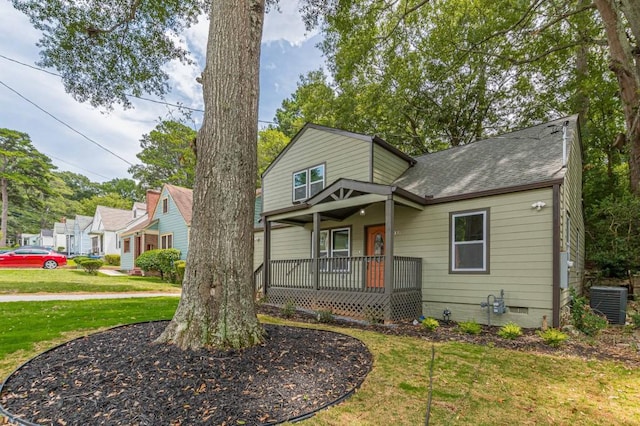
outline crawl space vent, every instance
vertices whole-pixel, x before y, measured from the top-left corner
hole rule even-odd
[[[625,324],[626,317],[627,297],[628,290],[624,287],[592,287],[590,290],[590,304],[591,308],[605,315],[607,318],[610,324]]]

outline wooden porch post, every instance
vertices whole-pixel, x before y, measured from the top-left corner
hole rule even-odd
[[[270,285],[270,255],[271,223],[266,216],[263,219],[263,225],[264,223],[263,232],[263,275],[264,295],[266,298],[267,290]]]
[[[312,271],[314,283],[314,289],[316,292],[316,299],[317,297],[317,292],[319,289],[319,274],[320,270],[319,266],[320,248],[320,224],[321,222],[320,213],[315,212],[317,213],[313,213],[313,247]]]
[[[385,321],[389,321],[391,318],[391,297],[394,281],[394,266],[393,262],[394,254],[394,200],[390,195],[385,202],[385,249],[384,253],[385,257],[384,264],[384,292],[386,297],[385,310]]]

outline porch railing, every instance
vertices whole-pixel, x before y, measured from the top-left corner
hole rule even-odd
[[[361,292],[384,293],[384,282],[385,272],[384,256],[366,256],[362,257],[345,257],[323,258],[317,259],[319,273],[318,290],[331,290]],[[287,260],[271,260],[270,265],[270,287],[315,290],[315,272],[316,268],[314,259],[289,259]],[[394,280],[392,287],[392,292],[398,292],[421,289],[422,269],[422,260],[418,258],[393,256]]]

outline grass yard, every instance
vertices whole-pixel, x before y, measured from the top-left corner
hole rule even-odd
[[[86,334],[90,331],[111,327],[122,324],[165,319],[171,319],[178,304],[178,298],[172,297],[152,298],[106,299],[100,300],[29,302],[8,302],[0,304],[0,310],[2,317],[2,327],[0,327],[0,375],[3,379],[20,364],[44,349],[78,336]]]
[[[170,284],[153,277],[121,276],[90,275],[81,270],[60,268],[52,270],[38,269],[0,269],[0,294],[33,293],[73,293],[126,292],[179,292],[180,286],[176,284]]]
[[[431,410],[431,424],[472,425],[612,425],[638,425],[640,419],[640,372],[612,362],[586,361],[577,358],[550,356],[455,342],[435,345],[435,361],[433,375],[433,398]],[[429,371],[432,343],[423,339],[383,335],[375,332],[316,324],[312,326],[348,334],[362,340],[374,354],[374,367],[358,392],[341,404],[319,413],[301,424],[310,425],[423,425],[429,394]],[[149,299],[99,300],[76,302],[38,302],[2,304],[3,326],[0,330],[0,374],[5,377],[24,360],[59,342],[85,333],[89,330],[125,323],[170,318],[178,302],[176,298],[153,298]],[[307,326],[275,318],[260,316],[262,322]]]

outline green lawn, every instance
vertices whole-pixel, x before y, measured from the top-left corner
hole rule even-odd
[[[178,292],[181,286],[163,282],[159,278],[128,276],[120,276],[90,275],[81,270],[60,268],[55,270],[33,269],[0,269],[0,294],[33,293],[67,293],[82,292],[86,293],[103,292],[135,292],[142,291],[165,292]]]
[[[577,358],[542,355],[482,346],[452,342],[435,346],[431,424],[436,425],[638,425],[640,421],[640,372],[612,362],[586,361]],[[358,391],[344,402],[305,421],[304,425],[423,425],[429,393],[429,371],[432,343],[423,339],[382,335],[374,332],[328,326],[319,327],[351,335],[363,341],[374,354],[374,368]],[[176,298],[13,303],[2,304],[3,326],[0,330],[0,374],[4,377],[26,359],[59,342],[86,333],[89,328],[95,329],[123,323],[170,318],[178,302]],[[292,324],[280,319],[261,317],[262,322]]]

